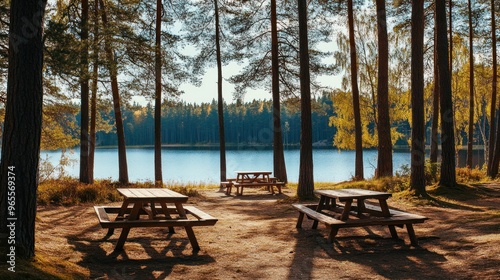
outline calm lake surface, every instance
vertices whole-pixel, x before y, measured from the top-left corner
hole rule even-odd
[[[167,183],[218,183],[220,178],[219,169],[219,151],[211,149],[189,149],[167,148],[162,150],[163,174],[163,180]],[[314,177],[315,182],[338,182],[350,179],[354,174],[355,151],[339,151],[335,149],[315,149],[313,153]],[[273,170],[273,151],[268,149],[247,149],[243,150],[228,150],[226,156],[228,177],[235,177],[235,171],[242,170]],[[128,171],[130,181],[154,181],[154,150],[150,148],[128,148],[127,153]],[[95,178],[118,180],[118,158],[117,149],[97,149],[95,156]],[[299,171],[299,149],[285,150],[285,156],[288,178],[289,182],[297,182]],[[377,159],[377,150],[364,150],[364,166],[365,178],[373,177]],[[74,160],[74,164],[65,169],[68,175],[75,177],[79,177],[79,149],[65,152],[67,156]],[[410,165],[410,152],[393,152],[394,171],[400,170],[402,165]],[[42,160],[49,160],[52,164],[57,165],[61,156],[61,151],[43,151],[41,155]]]

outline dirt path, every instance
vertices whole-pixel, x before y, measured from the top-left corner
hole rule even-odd
[[[194,228],[201,250],[197,253],[193,253],[185,232],[182,228],[177,229],[175,234],[168,236],[163,229],[132,229],[122,252],[114,253],[113,247],[119,235],[119,229],[109,240],[101,241],[106,232],[98,223],[92,205],[68,207],[39,207],[37,233],[37,251],[52,256],[56,256],[71,263],[88,278],[97,279],[318,279],[499,279],[500,268],[500,187],[493,185],[486,187],[483,198],[457,203],[447,201],[447,208],[432,206],[414,206],[394,198],[389,199],[389,206],[430,217],[424,224],[415,224],[415,230],[420,244],[418,248],[410,247],[406,230],[398,229],[401,240],[392,240],[387,227],[376,227],[340,230],[336,241],[333,245],[326,242],[328,231],[322,224],[317,231],[310,229],[311,222],[306,220],[301,231],[295,228],[297,213],[289,204],[275,202],[292,195],[286,188],[284,194],[276,196],[269,195],[263,191],[250,190],[242,197],[227,196],[217,191],[205,191],[203,199],[189,199],[199,208],[220,219],[215,226]]]

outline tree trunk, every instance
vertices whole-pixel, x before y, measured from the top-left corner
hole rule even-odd
[[[469,37],[469,65],[470,69],[469,73],[470,77],[469,84],[469,117],[468,132],[467,155],[467,159],[466,164],[468,168],[472,168],[473,162],[473,155],[474,121],[474,75],[473,38],[472,15],[471,1],[468,1],[468,5]]]
[[[454,119],[452,99],[451,88],[451,82],[449,69],[447,30],[445,5],[444,1],[435,1],[435,22],[437,33],[436,43],[437,47],[438,79],[441,94],[440,99],[441,129],[442,133],[441,140],[442,153],[441,154],[442,161],[441,168],[441,176],[439,186],[452,187],[456,186],[455,156],[454,129]]]
[[[119,93],[117,77],[117,67],[113,52],[109,38],[107,33],[105,39],[105,48],[106,56],[108,61],[107,65],[110,73],[111,79],[112,94],[116,125],[118,142],[119,171],[119,182],[123,184],[127,184],[129,183],[127,166],[126,151],[124,131],[123,122],[121,112],[120,100]],[[103,26],[106,33],[108,24],[107,16],[106,7],[103,0],[100,0],[102,15]]]
[[[351,83],[353,98],[353,106],[355,129],[355,148],[356,152],[355,161],[355,180],[363,180],[364,178],[363,156],[362,133],[362,127],[360,110],[360,101],[358,83],[358,75],[357,52],[356,47],[354,25],[353,4],[353,0],[348,0],[348,11],[349,39],[350,49],[351,79]]]
[[[91,90],[92,94],[91,100],[90,119],[90,141],[88,167],[89,183],[93,183],[94,179],[95,148],[96,144],[96,129],[97,107],[98,76],[99,54],[99,41],[98,26],[99,18],[98,7],[99,5],[98,0],[94,0],[94,29],[93,52],[93,61],[92,84]]]
[[[161,120],[162,82],[162,75],[161,70],[162,66],[161,55],[161,22],[162,16],[162,0],[157,0],[156,13],[156,27],[155,58],[155,118],[154,116],[155,124],[155,156],[154,160],[155,176],[155,184],[161,186],[163,185],[162,175],[161,138]]]
[[[35,255],[35,223],[37,203],[38,169],[42,121],[42,103],[43,93],[42,78],[43,56],[43,43],[42,38],[44,14],[46,1],[39,1],[35,3],[31,1],[19,0],[10,2],[10,22],[9,33],[10,39],[6,110],[2,140],[0,175],[0,228],[2,233],[7,233],[8,239],[7,261],[10,261],[9,253],[15,258],[30,259]]]
[[[222,182],[227,180],[226,154],[225,139],[224,116],[224,110],[223,89],[222,85],[223,81],[222,68],[222,63],[220,43],[220,26],[219,17],[218,0],[214,0],[215,24],[216,47],[218,82],[218,122],[219,130],[220,162],[220,181]]]
[[[89,172],[89,130],[89,80],[88,69],[89,65],[88,60],[88,23],[89,7],[88,0],[82,0],[81,40],[83,45],[80,64],[81,70],[80,76],[81,98],[81,118],[80,127],[81,131],[80,138],[80,182],[85,183],[90,183]]]
[[[392,176],[393,171],[392,154],[391,126],[389,112],[388,89],[388,40],[386,15],[385,0],[376,0],[377,12],[378,47],[379,60],[378,69],[377,103],[378,105],[378,124],[377,128],[378,134],[378,158],[377,167],[378,171],[376,177],[380,178],[381,177]]]
[[[495,0],[491,0],[491,19],[492,41],[492,54],[493,58],[492,63],[493,70],[492,81],[492,85],[491,100],[489,136],[488,157],[488,166],[487,171],[489,176],[493,178],[497,176],[498,170],[498,164],[496,169],[493,169],[493,165],[495,146],[496,138],[498,137],[498,133],[496,129],[495,118],[497,115],[497,103],[496,99],[497,93],[497,60],[496,37]]]
[[[424,65],[423,61],[424,39],[424,0],[412,0],[412,21],[411,36],[411,97],[412,119],[411,148],[411,165],[410,188],[418,196],[426,196],[425,165],[425,131],[424,108]]]
[[[438,138],[438,134],[439,112],[440,92],[438,80],[437,50],[436,44],[434,44],[434,79],[433,98],[432,115],[431,132],[430,155],[431,171],[434,179],[436,178],[437,170],[437,164],[439,148]],[[436,38],[436,29],[435,34],[434,38]]]
[[[449,0],[449,70],[450,76],[452,75],[453,71],[453,30],[452,26],[453,20],[453,1],[451,0]]]
[[[300,151],[299,178],[298,183],[297,194],[300,199],[304,199],[313,197],[314,193],[313,165],[312,146],[312,127],[311,104],[310,79],[308,45],[307,16],[307,0],[298,0],[299,28],[299,45],[300,67],[300,79],[301,101],[301,128]]]
[[[276,0],[271,0],[271,24],[272,46],[272,85],[273,107],[273,156],[274,176],[283,182],[287,183],[287,175],[284,154],[281,120],[280,100],[279,81],[279,61],[278,38],[277,23],[276,4]]]

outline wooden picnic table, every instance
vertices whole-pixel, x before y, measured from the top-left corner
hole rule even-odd
[[[388,208],[387,199],[393,195],[389,193],[360,189],[341,189],[337,190],[314,190],[315,194],[321,195],[318,204],[296,204],[292,205],[299,211],[299,217],[296,228],[300,228],[303,220],[304,214],[314,220],[311,228],[316,229],[319,221],[331,228],[328,240],[331,243],[338,232],[339,228],[371,226],[376,225],[387,225],[393,238],[397,239],[398,237],[395,227],[401,227],[406,226],[411,243],[414,247],[418,245],[417,239],[413,227],[413,223],[423,223],[427,218],[422,216],[408,213]],[[378,202],[374,204],[368,204],[364,202],[367,200],[374,200]]]
[[[170,233],[174,233],[174,226],[184,227],[194,251],[200,249],[192,227],[213,225],[218,221],[215,218],[193,206],[184,206],[189,197],[171,190],[163,188],[117,188],[118,192],[125,198],[121,207],[101,206],[94,206],[96,212],[98,216],[100,223],[103,228],[108,228],[108,233],[105,237],[110,237],[113,233],[115,228],[123,228],[114,250],[122,250],[125,242],[132,227],[168,227]],[[110,213],[117,214],[114,219],[109,217]],[[145,219],[140,217],[145,215]]]
[[[265,186],[273,194],[275,193],[273,188],[275,185],[278,189],[278,193],[282,193],[281,187],[286,184],[283,182],[279,182],[275,177],[271,177],[272,171],[236,171],[236,178],[228,179],[227,182],[221,182],[221,185],[226,185],[226,194],[230,194],[233,186],[237,188],[236,195],[242,195],[244,187],[260,187]]]

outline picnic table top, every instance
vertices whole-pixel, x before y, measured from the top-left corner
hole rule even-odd
[[[161,188],[117,188],[118,192],[122,195],[129,200],[166,200],[184,202],[188,201],[188,196],[178,193],[169,189]]]
[[[391,193],[375,191],[362,189],[339,189],[337,190],[315,190],[314,192],[319,195],[328,197],[332,198],[347,199],[368,199],[372,198],[379,199],[386,199],[392,196]]]
[[[234,171],[238,174],[264,174],[269,175],[267,174],[272,174],[272,171],[260,171],[256,170],[258,171]]]

